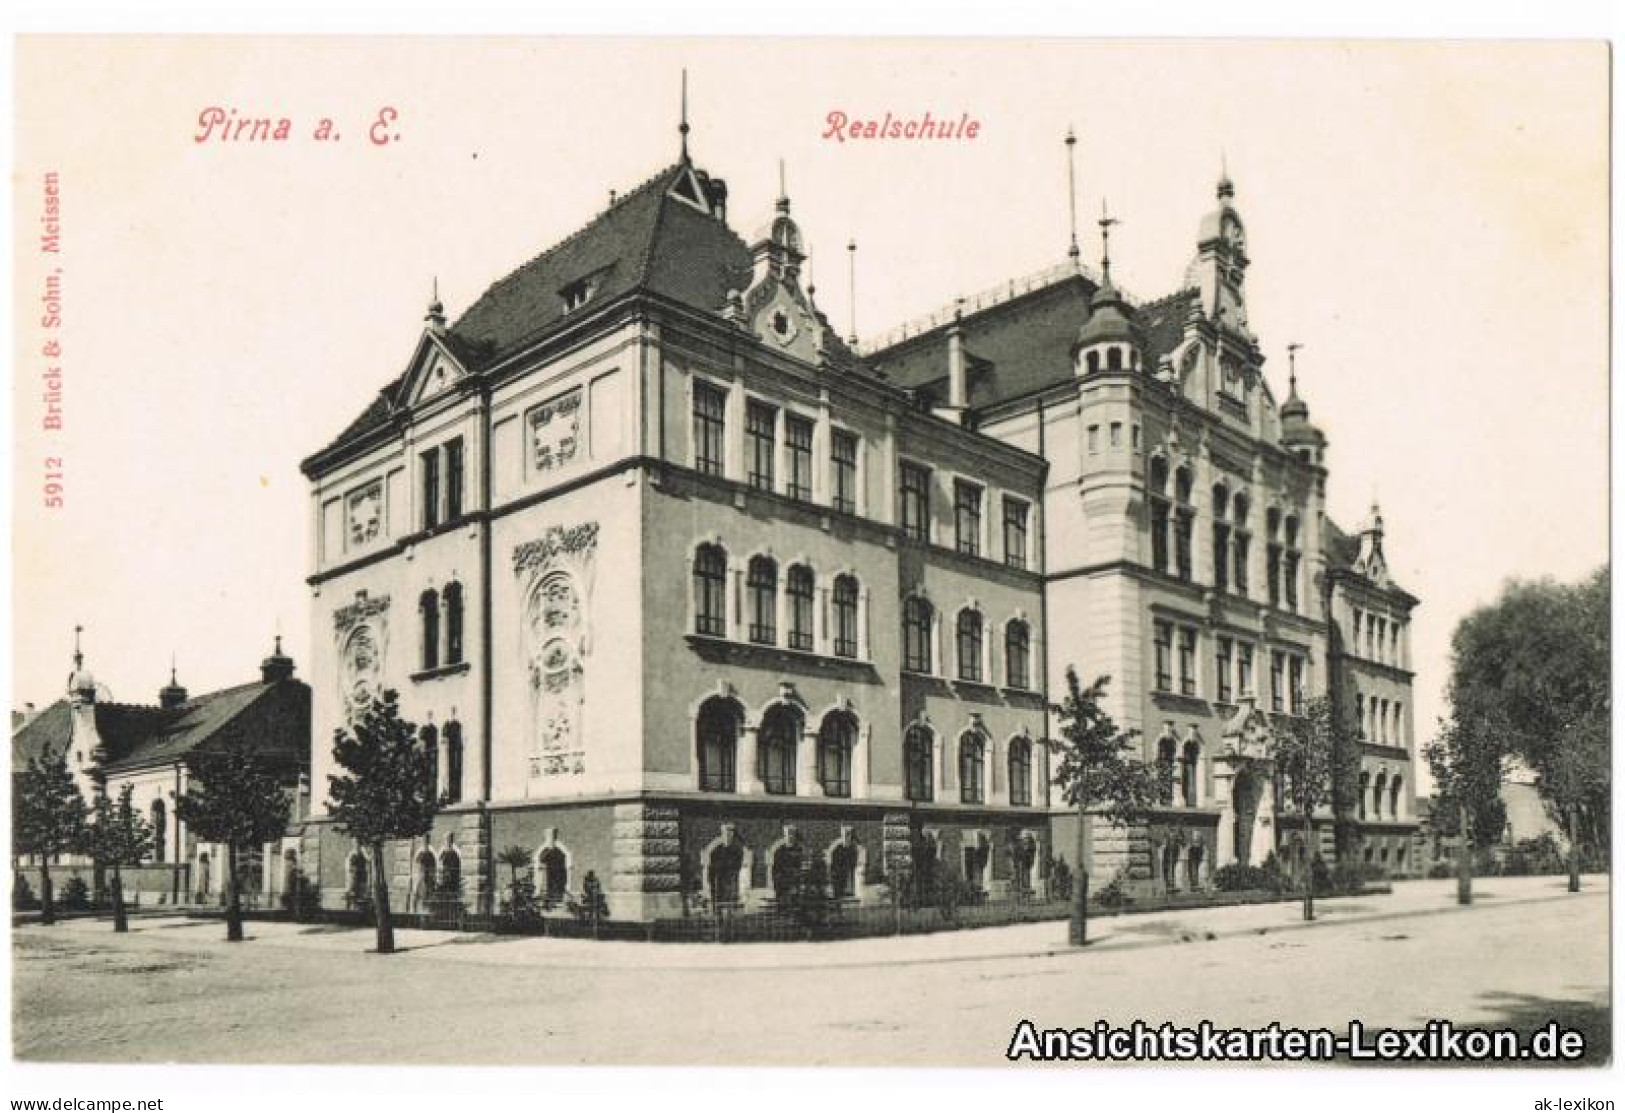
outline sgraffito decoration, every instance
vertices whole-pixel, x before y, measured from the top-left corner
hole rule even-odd
[[[583,721],[585,706],[585,666],[589,651],[587,607],[591,568],[599,528],[596,522],[570,527],[552,527],[543,538],[517,546],[514,553],[514,571],[526,585],[522,625],[523,653],[531,704],[528,774],[532,781],[586,773]]]
[[[581,389],[577,388],[537,406],[529,415],[529,423],[533,466],[536,472],[542,473],[564,467],[576,457],[580,444]]]

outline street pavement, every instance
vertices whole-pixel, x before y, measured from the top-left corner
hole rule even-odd
[[[121,937],[103,920],[80,920],[14,931],[14,1045],[21,1060],[66,1061],[989,1065],[999,1063],[1018,1019],[1064,1028],[1144,1020],[1260,1027],[1275,1022],[1344,1030],[1349,1021],[1413,1028],[1432,1018],[1529,1029],[1555,1017],[1589,1032],[1593,1062],[1605,1057],[1608,1032],[1608,878],[1597,875],[1571,896],[1562,878],[1480,879],[1473,907],[1457,906],[1452,881],[1400,882],[1393,894],[1319,901],[1317,922],[1305,925],[1295,903],[1100,918],[1092,922],[1089,948],[1067,948],[1065,923],[1034,924],[917,936],[813,943],[659,944],[401,931],[397,956],[371,955],[372,931],[317,925],[250,922],[248,943],[227,945],[221,922],[143,916]]]

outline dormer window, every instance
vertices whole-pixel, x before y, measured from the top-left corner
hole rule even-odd
[[[590,300],[595,290],[595,283],[589,279],[581,279],[563,288],[560,292],[565,313],[570,313],[580,308]]]

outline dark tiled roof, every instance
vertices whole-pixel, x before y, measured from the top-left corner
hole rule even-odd
[[[66,750],[71,738],[71,711],[66,699],[58,699],[12,733],[12,771],[15,773],[25,771],[30,760],[36,758],[54,758]]]
[[[1326,557],[1328,567],[1337,570],[1352,570],[1359,553],[1360,544],[1358,537],[1347,535],[1329,516],[1325,518],[1325,526],[1323,538],[1323,551]]]
[[[964,317],[961,324],[968,361],[968,405],[977,410],[1066,382],[1073,378],[1072,345],[1089,317],[1089,302],[1096,288],[1090,280],[1078,274]],[[919,391],[930,404],[946,400],[947,329],[941,328],[873,354],[869,362],[898,385]],[[1143,365],[1154,369],[1159,359],[1178,345],[1194,290],[1184,290],[1136,308],[1133,315],[1143,348]]]
[[[174,763],[203,748],[219,745],[239,736],[245,738],[263,755],[302,762],[308,749],[310,692],[302,681],[256,682],[201,695],[172,708],[99,702],[96,707],[96,731],[110,755],[104,766],[109,773],[157,764]],[[12,767],[15,773],[25,768],[31,757],[64,751],[71,740],[71,711],[66,699],[57,701],[13,734]]]
[[[581,280],[596,283],[589,306],[610,302],[634,291],[646,291],[709,313],[724,308],[728,291],[749,286],[751,255],[744,241],[723,222],[670,195],[692,168],[682,161],[664,169],[621,198],[579,230],[492,284],[442,336],[449,348],[470,369],[480,369],[542,337],[560,325],[566,316],[562,291]],[[406,384],[404,372],[375,398],[323,452],[386,424],[402,400],[397,397]],[[694,170],[703,192],[713,188],[703,171]]]

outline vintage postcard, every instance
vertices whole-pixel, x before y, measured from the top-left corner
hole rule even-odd
[[[952,1067],[1598,1067],[1610,1062],[1609,51],[1606,42],[24,36],[15,41],[11,1053],[20,1063]]]

